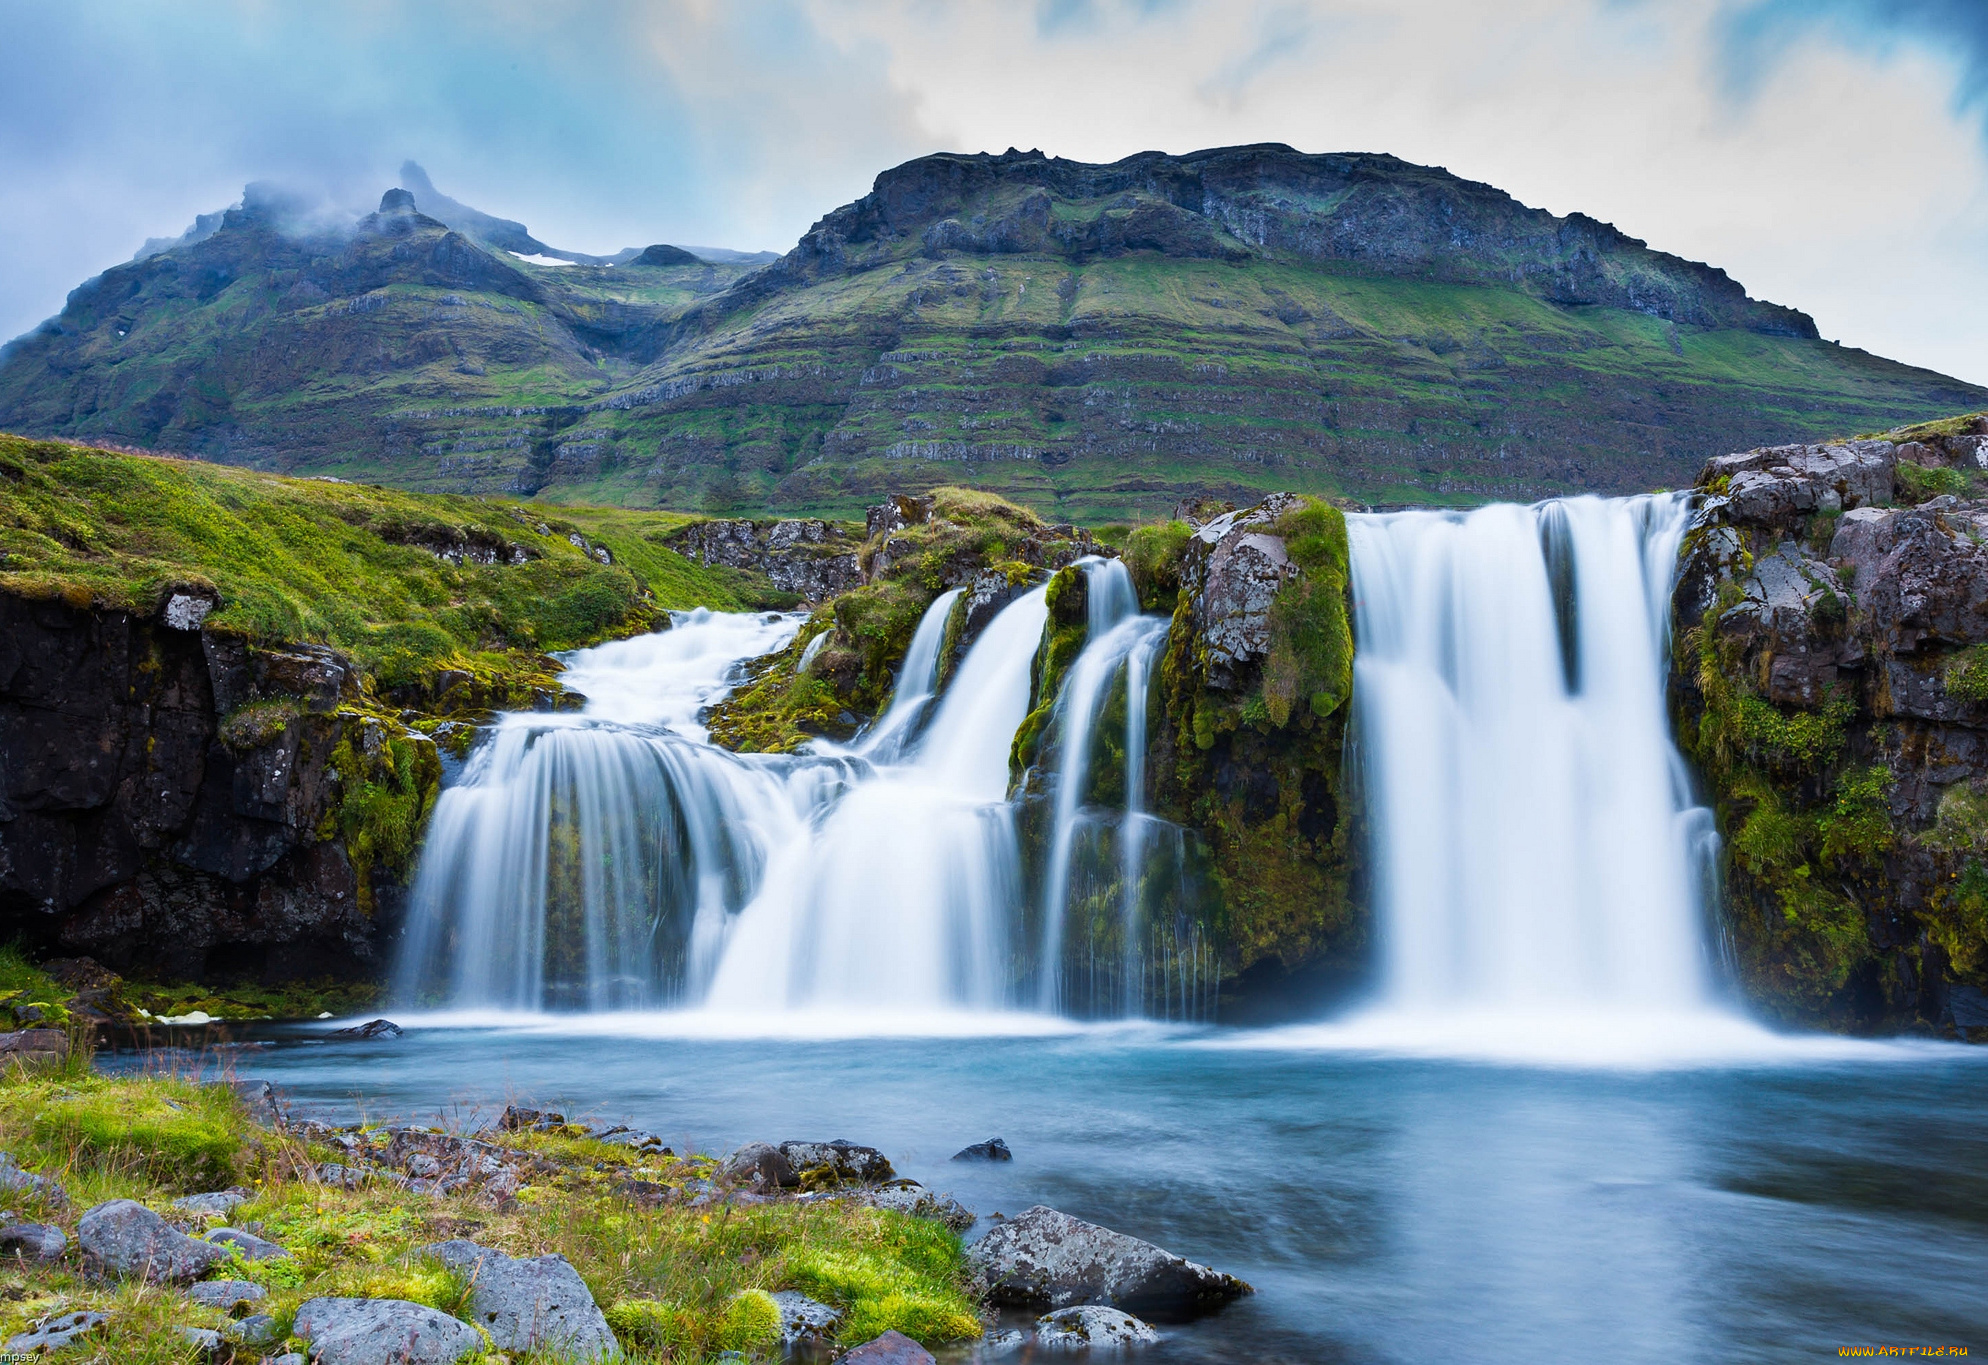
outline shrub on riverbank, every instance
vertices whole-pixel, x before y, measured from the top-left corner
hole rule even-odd
[[[47,1314],[85,1310],[107,1313],[109,1325],[70,1348],[65,1360],[186,1364],[198,1355],[177,1327],[225,1327],[228,1317],[167,1289],[87,1277],[75,1247],[77,1218],[104,1199],[133,1198],[171,1217],[175,1195],[236,1184],[250,1196],[227,1220],[289,1248],[288,1259],[229,1262],[215,1274],[260,1282],[269,1296],[255,1307],[288,1333],[301,1302],[324,1295],[402,1298],[462,1317],[468,1311],[466,1281],[417,1254],[423,1245],[461,1236],[519,1257],[562,1254],[574,1265],[617,1330],[632,1362],[699,1363],[728,1348],[764,1355],[776,1347],[768,1329],[766,1292],[794,1288],[843,1310],[842,1344],[854,1344],[893,1328],[930,1343],[979,1335],[958,1237],[939,1224],[842,1200],[687,1204],[686,1196],[714,1173],[711,1159],[605,1144],[573,1133],[483,1132],[478,1137],[529,1161],[530,1180],[500,1205],[474,1194],[415,1193],[377,1178],[350,1190],[315,1178],[322,1163],[353,1160],[341,1149],[261,1126],[232,1088],[179,1076],[40,1075],[15,1067],[0,1077],[0,1147],[69,1189],[66,1207],[20,1191],[0,1192],[0,1207],[64,1228],[71,1250],[54,1264],[0,1260],[0,1338]],[[353,1139],[366,1144],[385,1134],[360,1131]]]

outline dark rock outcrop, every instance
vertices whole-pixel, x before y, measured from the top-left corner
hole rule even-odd
[[[1191,1261],[1142,1240],[1039,1205],[998,1225],[968,1251],[968,1262],[993,1302],[1056,1308],[1097,1302],[1132,1311],[1178,1316],[1208,1311],[1254,1290],[1245,1282]]]
[[[796,519],[767,523],[743,519],[696,522],[670,537],[671,547],[707,566],[721,566],[764,573],[778,590],[794,594],[807,602],[819,602],[860,585],[865,578],[857,557],[860,542],[835,525],[821,519]]]
[[[345,802],[384,787],[393,800],[423,810],[439,785],[440,763],[432,740],[364,709],[355,671],[334,651],[306,644],[266,650],[207,630],[176,628],[164,620],[0,596],[0,935],[177,977],[316,977],[377,971],[382,930],[394,915],[409,851],[374,839]]]
[[[1703,505],[1685,544],[1674,599],[1673,699],[1680,742],[1707,778],[1724,842],[1725,915],[1745,990],[1763,1008],[1790,1021],[1852,1029],[1969,1029],[1966,993],[1988,986],[1988,541],[1988,502],[1960,497],[1979,462],[1979,435],[1758,450],[1711,460],[1700,480]]]

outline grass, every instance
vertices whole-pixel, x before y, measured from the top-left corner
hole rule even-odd
[[[403,1298],[462,1317],[470,1299],[465,1281],[418,1254],[421,1246],[458,1235],[518,1256],[562,1254],[576,1267],[620,1336],[632,1365],[697,1365],[727,1350],[777,1357],[767,1293],[794,1288],[845,1310],[840,1342],[849,1346],[894,1328],[929,1344],[980,1335],[977,1303],[967,1287],[959,1238],[936,1223],[843,1202],[644,1207],[616,1188],[628,1178],[674,1187],[711,1174],[709,1158],[678,1158],[596,1143],[578,1132],[479,1135],[537,1159],[515,1202],[500,1210],[469,1197],[412,1194],[379,1181],[349,1192],[308,1178],[313,1163],[341,1159],[341,1152],[258,1126],[231,1088],[191,1074],[108,1075],[73,1068],[61,1074],[13,1069],[0,1079],[0,1147],[67,1186],[72,1202],[61,1210],[0,1193],[0,1207],[63,1226],[73,1240],[77,1216],[107,1198],[134,1198],[162,1211],[176,1194],[237,1184],[253,1195],[228,1221],[255,1225],[294,1254],[290,1260],[228,1263],[215,1276],[255,1279],[270,1291],[261,1305],[287,1334],[302,1301],[327,1294]],[[196,1307],[174,1290],[90,1278],[71,1258],[52,1265],[0,1263],[0,1334],[11,1335],[45,1314],[87,1309],[109,1314],[109,1326],[60,1357],[78,1364],[192,1365],[196,1354],[173,1330],[180,1325],[222,1327],[225,1314]]]
[[[756,584],[738,573],[706,570],[660,543],[689,519],[677,514],[539,510],[494,500],[407,494],[370,486],[288,478],[222,466],[0,436],[0,593],[150,615],[175,590],[219,598],[207,626],[262,642],[309,641],[338,646],[385,685],[405,684],[446,665],[480,676],[557,672],[543,655],[653,628],[667,609],[700,605],[734,610],[759,600]]]

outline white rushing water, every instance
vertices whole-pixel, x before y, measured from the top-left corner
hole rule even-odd
[[[622,1010],[694,1004],[717,1016],[978,1013],[1053,1003],[1064,966],[1056,946],[1028,944],[1032,919],[1009,784],[1011,742],[1031,702],[1031,670],[1048,615],[1043,588],[1020,595],[988,624],[940,691],[940,655],[960,591],[942,593],[918,624],[887,712],[855,741],[793,756],[736,755],[708,743],[700,715],[734,683],[739,662],[786,647],[802,624],[800,616],[685,613],[666,632],[575,653],[565,680],[590,700],[579,715],[504,715],[439,802],[424,849],[396,974],[400,996],[463,1008]],[[1070,798],[1054,820],[1068,878],[1069,831],[1101,818],[1074,803],[1084,784],[1091,721],[1116,679],[1131,727],[1121,741],[1133,781],[1127,804],[1144,826],[1142,795],[1146,673],[1165,620],[1140,617],[1122,564],[1087,563],[1100,628],[1072,669],[1079,698],[1059,711]],[[1129,943],[1137,894],[1123,894]],[[818,655],[819,636],[802,652],[803,669]],[[1132,994],[1112,1005],[1139,1012]],[[1183,991],[1181,1013],[1200,1001]]]
[[[1486,1030],[1577,1029],[1609,1016],[1671,1019],[1715,1013],[1705,954],[1703,890],[1711,829],[1669,735],[1664,700],[1669,592],[1677,549],[1689,515],[1683,497],[1579,498],[1531,506],[1495,505],[1463,515],[1419,511],[1349,518],[1357,627],[1356,698],[1382,954],[1382,1005],[1396,1019],[1458,1033],[1465,1015]]]

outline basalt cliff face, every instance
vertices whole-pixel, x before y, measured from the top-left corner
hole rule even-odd
[[[260,648],[205,630],[176,597],[157,618],[0,595],[0,931],[43,953],[89,955],[116,968],[175,979],[268,980],[369,976],[380,971],[382,930],[394,921],[419,826],[439,786],[442,767],[435,742],[366,705],[350,662],[323,647]]]
[[[1710,461],[1700,478],[1704,510],[1685,544],[1674,602],[1673,696],[1679,737],[1708,783],[1724,841],[1724,922],[1734,966],[1749,999],[1785,1020],[1857,1030],[1988,1028],[1988,548],[1988,500],[1971,496],[1988,461],[1988,419],[1970,417],[1884,440],[1755,450]]]
[[[1149,520],[1185,496],[1215,495],[1246,505],[1279,488],[1386,503],[1464,502],[1584,490],[1626,492],[1686,482],[1704,458],[1761,438],[1812,439],[1980,405],[1980,388],[1821,341],[1805,314],[1754,300],[1719,269],[1664,254],[1594,218],[1532,210],[1495,188],[1379,154],[1310,155],[1268,144],[1089,164],[1028,152],[925,156],[879,175],[871,194],[829,213],[776,262],[666,248],[603,259],[547,248],[518,225],[456,204],[418,175],[346,231],[299,226],[278,195],[252,186],[240,206],[77,288],[62,314],[0,354],[0,426],[444,492],[507,492],[572,503],[703,508],[738,515],[854,515],[884,495],[965,483],[1004,493],[1056,521]]]

